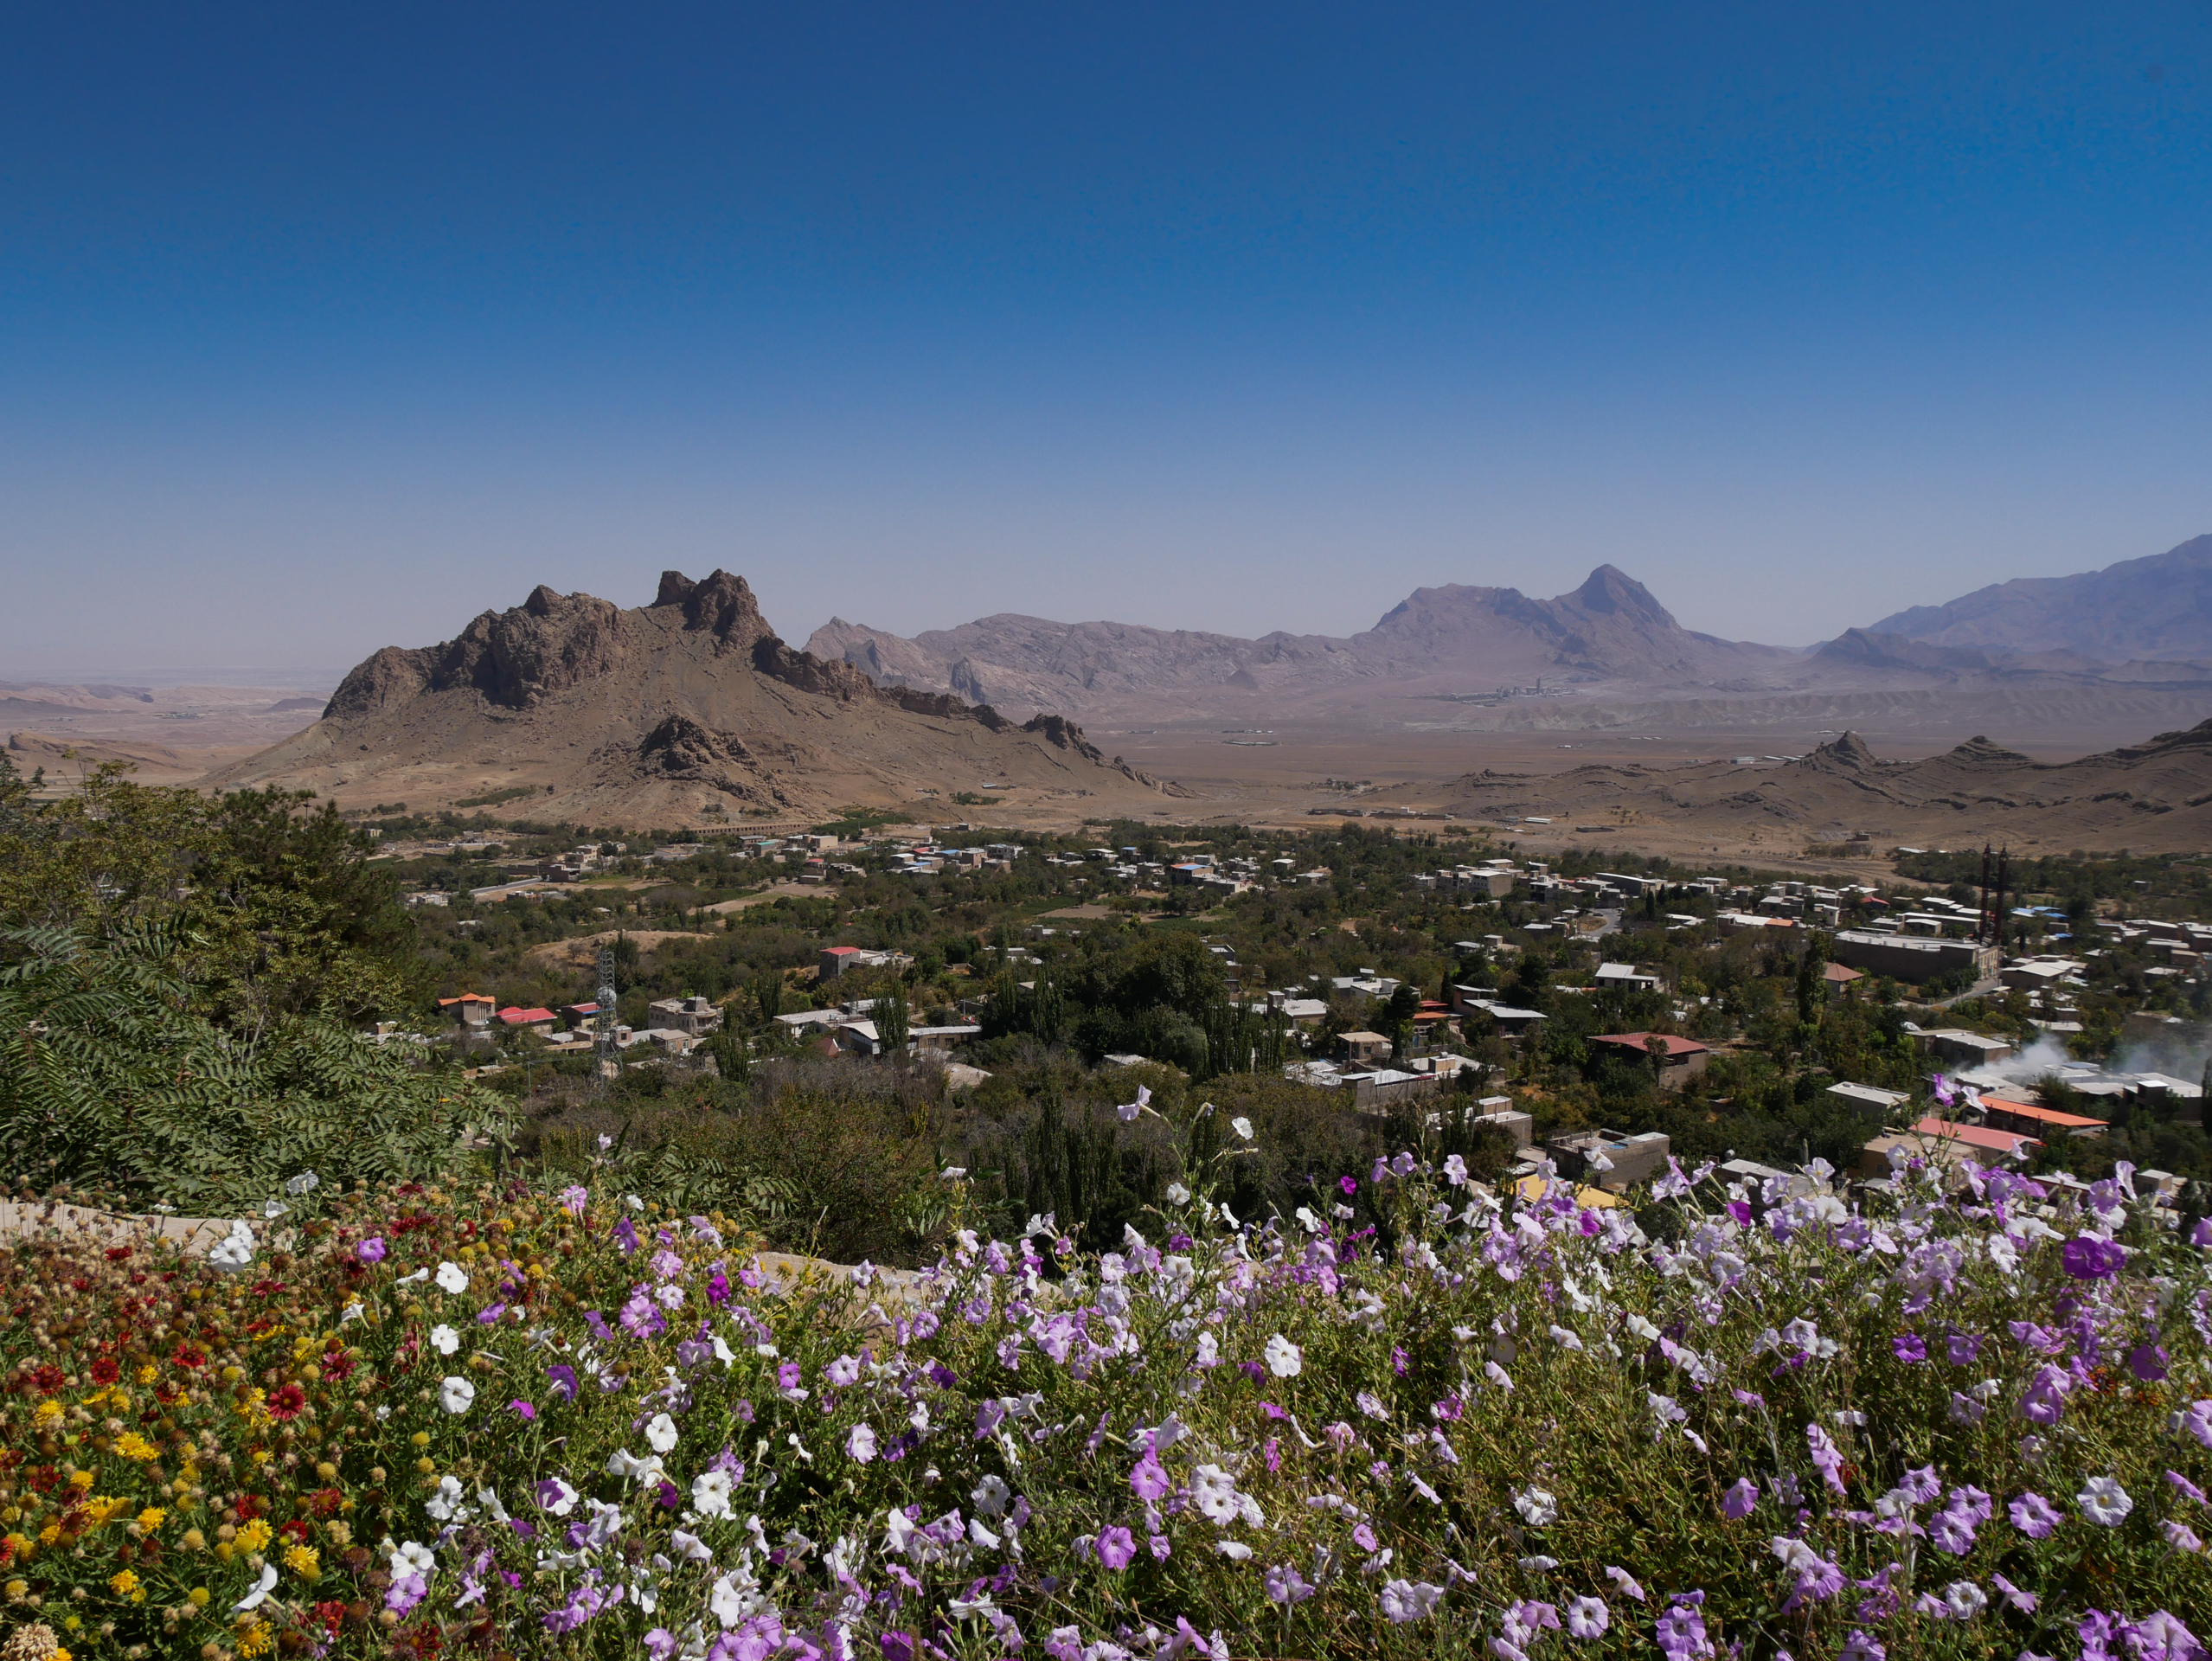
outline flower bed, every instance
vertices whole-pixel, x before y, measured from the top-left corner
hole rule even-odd
[[[1390,1230],[1343,1237],[1315,1215],[1253,1227],[1189,1191],[1119,1252],[1082,1260],[1045,1218],[1010,1242],[962,1233],[939,1269],[894,1299],[869,1281],[774,1292],[723,1224],[612,1192],[482,1187],[303,1196],[282,1237],[233,1239],[210,1255],[29,1241],[0,1265],[0,1478],[7,1655],[815,1657],[1406,1655],[1642,1654],[2185,1658],[2212,1625],[2210,1226],[2183,1240],[2119,1181],[2076,1212],[2017,1177],[1984,1174],[1952,1196],[1920,1172],[1856,1205],[1816,1173],[1772,1193],[1670,1172],[1646,1211],[1579,1209],[1567,1184],[1504,1203],[1405,1154],[1369,1177]]]

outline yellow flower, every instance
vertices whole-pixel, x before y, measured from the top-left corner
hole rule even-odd
[[[252,1625],[240,1628],[235,1634],[236,1653],[241,1658],[253,1658],[266,1653],[273,1647],[275,1641],[272,1624],[255,1620]]]
[[[294,1544],[285,1552],[283,1559],[285,1567],[302,1578],[312,1580],[319,1576],[319,1554],[315,1549],[303,1544]]]
[[[73,1661],[72,1652],[65,1647],[58,1646],[48,1652],[46,1661]]]
[[[204,1550],[207,1543],[205,1536],[201,1530],[196,1527],[189,1529],[182,1537],[181,1544],[186,1549],[194,1551]]]
[[[10,1549],[10,1555],[14,1557],[25,1556],[35,1549],[35,1542],[29,1536],[20,1532],[10,1532],[5,1537],[5,1543]]]
[[[42,1530],[38,1537],[39,1544],[50,1547],[59,1539],[61,1530],[59,1521],[48,1523]]]
[[[188,1600],[196,1607],[204,1609],[211,1600],[211,1594],[206,1587],[195,1587],[188,1595]]]
[[[142,1510],[136,1519],[143,1530],[150,1533],[158,1529],[166,1519],[167,1511],[161,1507],[148,1507]]]
[[[272,1531],[269,1524],[263,1519],[258,1517],[249,1521],[239,1528],[234,1539],[240,1549],[250,1553],[261,1551],[268,1545],[272,1537]]]
[[[126,1432],[116,1440],[115,1451],[125,1458],[142,1462],[150,1462],[160,1458],[160,1450],[137,1432]]]
[[[27,1596],[29,1589],[28,1582],[19,1578],[9,1581],[4,1588],[7,1598],[11,1601],[17,1601]]]
[[[80,1469],[72,1472],[69,1479],[72,1485],[80,1491],[88,1490],[93,1486],[96,1478],[94,1473],[87,1470]]]
[[[34,1413],[34,1420],[36,1427],[43,1428],[54,1423],[63,1418],[64,1410],[58,1401],[49,1398],[38,1402]]]
[[[140,1365],[136,1370],[136,1382],[142,1386],[153,1383],[157,1375],[157,1369],[152,1363],[146,1363]]]
[[[111,1577],[108,1582],[111,1591],[119,1596],[126,1596],[138,1587],[139,1582],[138,1578],[131,1569],[123,1568]]]

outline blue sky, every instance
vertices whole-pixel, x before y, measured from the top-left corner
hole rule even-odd
[[[908,632],[1001,609],[1253,632],[1362,628],[1415,585],[1460,580],[1559,593],[1606,560],[1643,579],[1690,627],[1796,644],[1997,580],[2091,568],[2211,530],[2212,3],[2059,4],[997,7],[56,6],[16,17],[0,98],[0,677],[213,664],[347,665],[381,643],[426,644],[542,581],[642,604],[663,567],[743,571],[794,640],[834,613]]]

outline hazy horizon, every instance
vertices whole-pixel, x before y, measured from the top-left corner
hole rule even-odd
[[[1849,15],[1620,7],[1041,10],[482,8],[171,14],[95,4],[28,16],[5,67],[0,269],[0,680],[166,674],[207,662],[351,664],[381,645],[430,645],[542,583],[641,605],[662,568],[740,571],[794,642],[834,614],[908,635],[999,611],[1247,634],[1356,632],[1416,587],[1467,582],[1553,595],[1613,562],[1699,632],[1794,646],[2013,577],[2061,575],[2159,553],[2212,527],[2211,324],[2202,305],[2212,183],[2212,12],[2175,1],[2115,19],[2057,6],[1865,7]]]

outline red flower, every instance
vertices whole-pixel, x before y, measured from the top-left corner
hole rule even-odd
[[[312,1616],[323,1626],[328,1637],[336,1638],[341,1631],[346,1613],[346,1606],[342,1600],[332,1600],[317,1603],[312,1607]]]
[[[203,1351],[181,1341],[172,1353],[171,1359],[173,1364],[189,1370],[197,1370],[206,1365],[206,1356]]]
[[[343,1381],[356,1369],[357,1363],[350,1356],[341,1351],[327,1355],[323,1363],[325,1375],[333,1381]]]
[[[126,1260],[132,1255],[131,1247],[125,1247],[108,1248],[104,1254],[108,1261],[120,1261]]]
[[[112,1356],[102,1356],[93,1362],[90,1369],[92,1378],[97,1384],[106,1385],[117,1382],[120,1370],[119,1363]]]
[[[312,1535],[312,1526],[305,1520],[296,1517],[280,1527],[278,1532],[298,1543],[305,1543]]]
[[[48,1364],[35,1369],[29,1376],[33,1387],[37,1393],[48,1395],[56,1394],[62,1388],[66,1375],[59,1367]]]
[[[318,1518],[325,1519],[336,1516],[343,1507],[344,1496],[341,1491],[333,1487],[327,1487],[315,1491],[307,1497],[306,1503],[312,1514]]]
[[[51,1492],[60,1481],[60,1472],[54,1465],[43,1465],[31,1468],[27,1476],[27,1480],[30,1487],[41,1496]]]
[[[264,1404],[271,1418],[281,1421],[296,1419],[307,1403],[305,1391],[296,1382],[282,1385],[269,1395]]]

